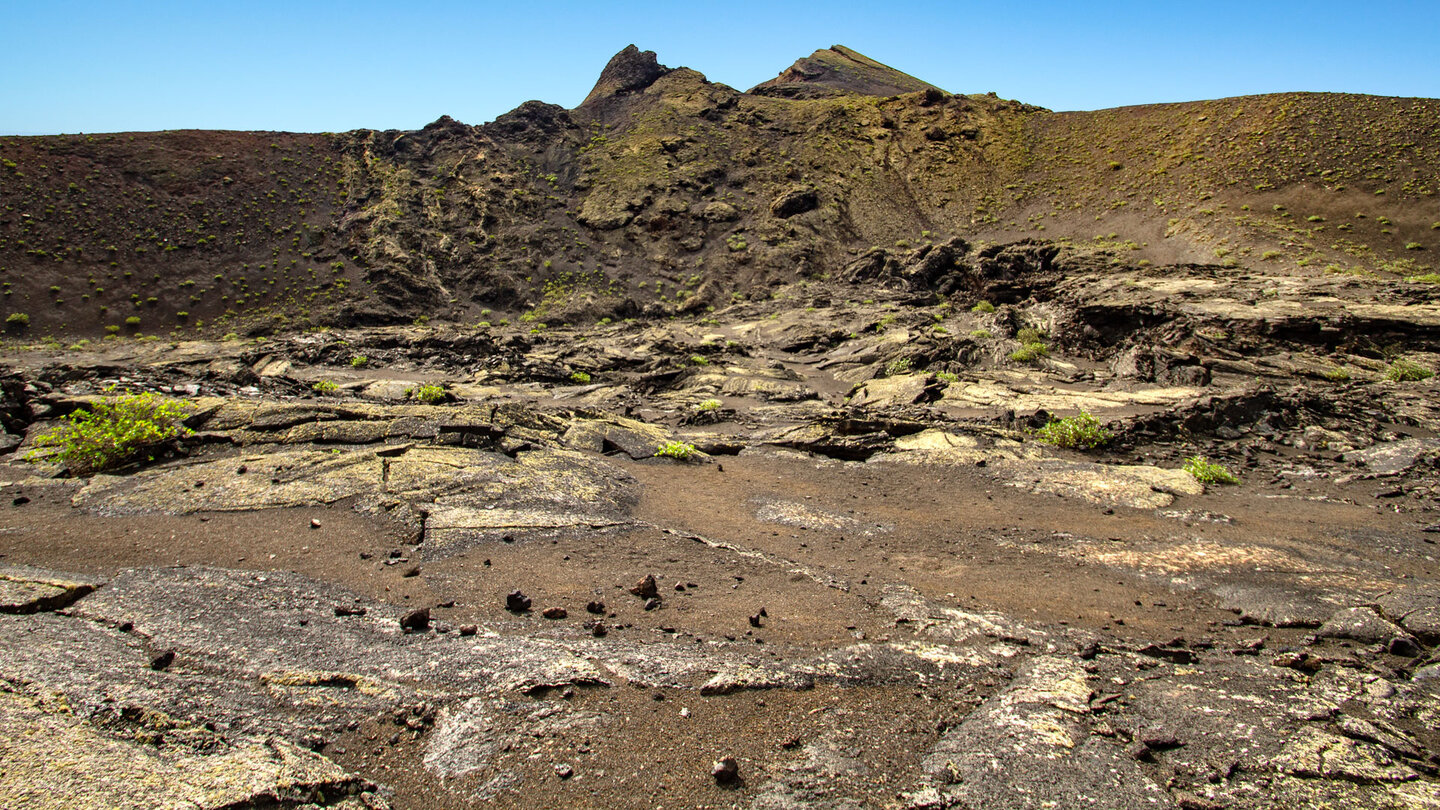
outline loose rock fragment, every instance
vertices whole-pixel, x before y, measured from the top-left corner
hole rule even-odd
[[[506,600],[506,609],[511,612],[520,613],[528,612],[531,608],[533,601],[520,590],[515,590],[507,595]]]
[[[591,601],[586,604],[586,611],[592,614],[601,615],[605,613],[606,609],[604,602],[600,601]]]
[[[727,756],[714,762],[711,773],[716,782],[723,785],[733,785],[739,780],[739,764],[735,758]]]
[[[408,632],[413,632],[424,631],[430,627],[430,608],[418,608],[407,613],[401,618],[400,623],[402,629]]]
[[[149,665],[152,670],[160,671],[168,668],[173,662],[175,658],[175,651],[168,649],[153,657]]]
[[[629,589],[631,593],[638,597],[646,599],[652,599],[658,596],[658,586],[655,576],[648,574],[639,580]]]
[[[542,613],[542,616],[547,619],[557,620],[566,618],[568,613],[564,607],[554,606],[545,609]]]

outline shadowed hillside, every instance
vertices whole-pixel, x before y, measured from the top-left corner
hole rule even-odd
[[[396,322],[426,316],[471,320],[487,310],[553,321],[688,311],[755,295],[801,276],[832,274],[875,247],[897,254],[954,237],[995,241],[1037,236],[1114,252],[1117,262],[1264,265],[1300,274],[1341,273],[1376,282],[1433,274],[1440,153],[1440,101],[1324,94],[1287,94],[1061,114],[990,96],[951,95],[842,47],[821,50],[746,94],[685,68],[669,69],[632,45],[612,60],[583,104],[574,111],[532,101],[479,128],[443,118],[421,130],[310,135],[195,131],[0,139],[0,267],[8,311],[27,315],[32,333],[166,332],[177,329],[264,331],[321,324]]]

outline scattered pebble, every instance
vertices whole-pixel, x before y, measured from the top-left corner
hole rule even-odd
[[[571,778],[574,772],[572,767],[568,764],[561,763],[556,765],[554,769],[557,776],[563,780]]]
[[[529,597],[519,590],[515,590],[506,596],[506,609],[512,612],[519,613],[527,612],[531,609],[532,601]]]
[[[461,625],[458,629],[459,636],[474,636],[478,631],[477,625],[473,624],[467,624],[465,625]]]
[[[152,670],[160,671],[168,668],[173,662],[175,658],[175,654],[174,650],[167,649],[157,655],[151,660],[149,665]]]
[[[655,578],[652,574],[648,574],[639,580],[629,589],[630,593],[642,598],[649,599],[655,599],[658,595],[658,585]]]
[[[400,625],[402,629],[408,632],[413,632],[424,631],[430,627],[430,608],[418,608],[407,613],[400,619]]]
[[[312,518],[310,521],[310,528],[315,529],[321,528],[322,525],[320,520],[317,518]]]
[[[601,615],[605,613],[606,607],[603,601],[591,601],[586,604],[586,611],[592,614]]]
[[[727,756],[714,762],[711,773],[716,782],[723,785],[735,784],[739,779],[739,764],[735,758]]]
[[[554,606],[545,609],[542,613],[543,618],[554,620],[564,619],[568,616],[568,612],[564,607]]]

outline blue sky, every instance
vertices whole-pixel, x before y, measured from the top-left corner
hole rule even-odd
[[[693,67],[714,80],[747,90],[818,48],[840,43],[953,92],[988,92],[1063,111],[1293,90],[1342,91],[1407,96],[1440,97],[1440,63],[1433,57],[1440,2],[1343,3],[1326,0],[1181,3],[1163,2],[807,2],[463,2],[440,0],[366,2],[148,2],[125,0],[5,0],[0,47],[0,134],[35,134],[196,128],[331,131],[359,128],[416,129],[446,113],[466,123],[483,123],[531,98],[573,107],[583,98],[609,57],[629,43],[657,52],[661,64]]]

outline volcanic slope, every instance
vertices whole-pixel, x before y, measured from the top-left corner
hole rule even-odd
[[[479,128],[443,118],[421,130],[310,135],[198,131],[0,139],[0,267],[8,311],[27,316],[30,334],[99,334],[106,326],[130,332],[265,332],[325,324],[405,322],[420,314],[473,322],[486,308],[512,317],[529,310],[546,322],[694,311],[830,272],[876,247],[896,253],[955,237],[992,242],[1042,238],[1112,250],[1120,261],[1273,267],[1298,276],[1341,274],[1378,285],[1434,272],[1436,178],[1440,176],[1440,101],[1320,94],[1287,94],[1059,114],[988,95],[950,95],[839,46],[818,52],[745,94],[684,68],[668,69],[632,45],[612,59],[586,101],[573,111],[533,101]],[[818,97],[776,97],[774,90],[821,87]]]

